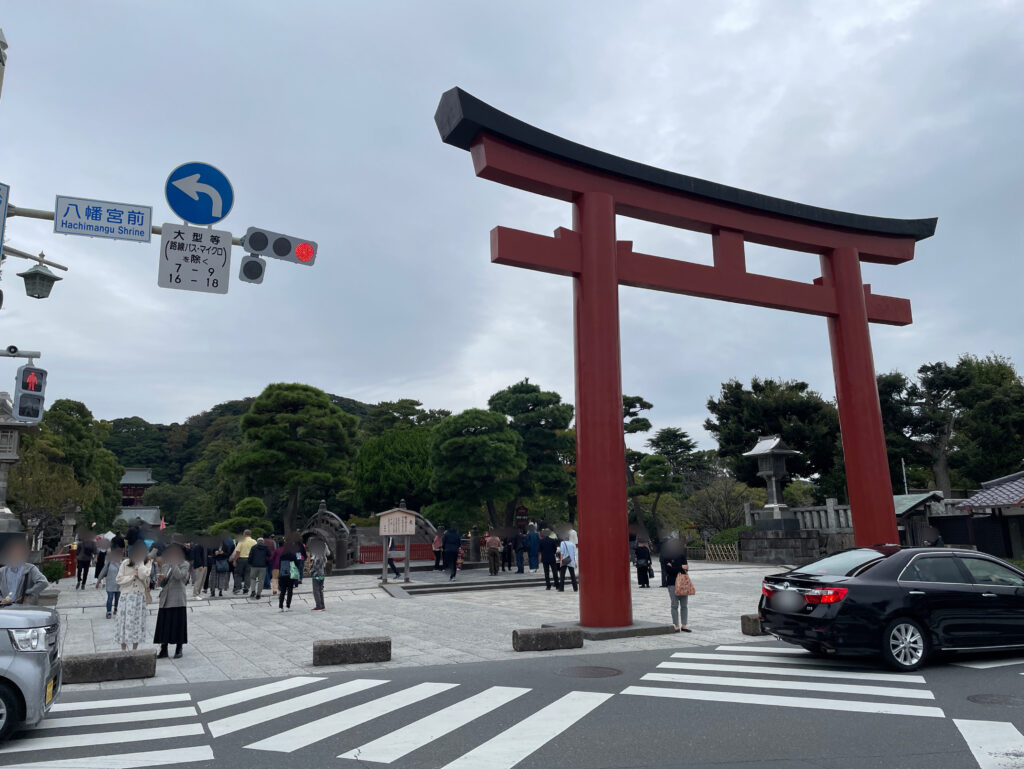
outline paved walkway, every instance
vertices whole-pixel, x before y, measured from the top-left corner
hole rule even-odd
[[[363,670],[524,658],[511,650],[511,630],[578,618],[578,594],[531,587],[395,598],[381,589],[375,576],[359,575],[327,578],[325,587],[327,611],[314,613],[309,579],[295,593],[291,612],[281,613],[266,593],[260,602],[234,597],[189,601],[188,643],[182,660],[159,660],[157,677],[144,680],[145,686],[306,674],[312,669],[312,643],[316,640],[354,636],[391,635],[394,657],[388,664],[314,668],[318,672],[358,669]],[[751,641],[739,632],[739,615],[754,610],[760,593],[761,578],[778,567],[695,563],[690,568],[698,593],[690,599],[690,633],[586,643],[585,649],[544,653],[564,655],[599,652],[630,651]],[[104,590],[74,591],[72,579],[62,579],[58,607],[64,623],[64,654],[116,650],[113,638],[114,620],[105,620]],[[669,623],[669,600],[664,588],[639,589],[634,583],[632,596],[635,619]],[[490,576],[483,570],[462,571],[458,583],[509,580],[513,575]],[[69,686],[69,690],[137,686],[136,681]],[[411,575],[416,584],[441,581],[439,574],[424,572]],[[146,630],[152,634],[157,610],[154,600]]]

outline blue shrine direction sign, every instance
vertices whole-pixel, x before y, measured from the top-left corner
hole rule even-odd
[[[218,169],[211,165],[199,162],[190,162],[179,166],[170,173],[165,186],[165,196],[172,211],[183,220],[198,225],[210,225],[220,221],[227,216],[233,205],[233,189],[227,177]]]
[[[10,191],[10,186],[6,184],[0,183],[0,244],[2,244],[4,235]]]
[[[152,207],[148,206],[57,195],[54,210],[54,233],[125,240],[146,243],[151,242]]]

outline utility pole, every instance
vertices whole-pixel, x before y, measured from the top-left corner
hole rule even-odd
[[[0,95],[2,95],[2,88],[4,76],[6,70],[7,52],[8,44],[1,28],[0,31]]]
[[[902,471],[904,486],[904,493],[909,495],[905,462],[904,458],[901,457],[901,463]]]

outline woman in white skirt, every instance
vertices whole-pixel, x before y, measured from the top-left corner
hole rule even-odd
[[[115,641],[121,644],[121,650],[125,650],[130,642],[135,650],[146,635],[146,619],[148,612],[146,600],[152,566],[149,560],[145,543],[139,539],[132,547],[127,558],[123,560],[118,570],[116,581],[121,587],[120,609],[115,627]]]

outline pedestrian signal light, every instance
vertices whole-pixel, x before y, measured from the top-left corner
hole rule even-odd
[[[14,415],[19,421],[38,422],[42,418],[47,375],[47,371],[29,364],[19,367],[15,384]]]
[[[312,265],[316,258],[317,246],[315,242],[254,227],[250,227],[242,238],[242,246],[246,252],[255,256],[261,256],[270,257],[301,264]]]

